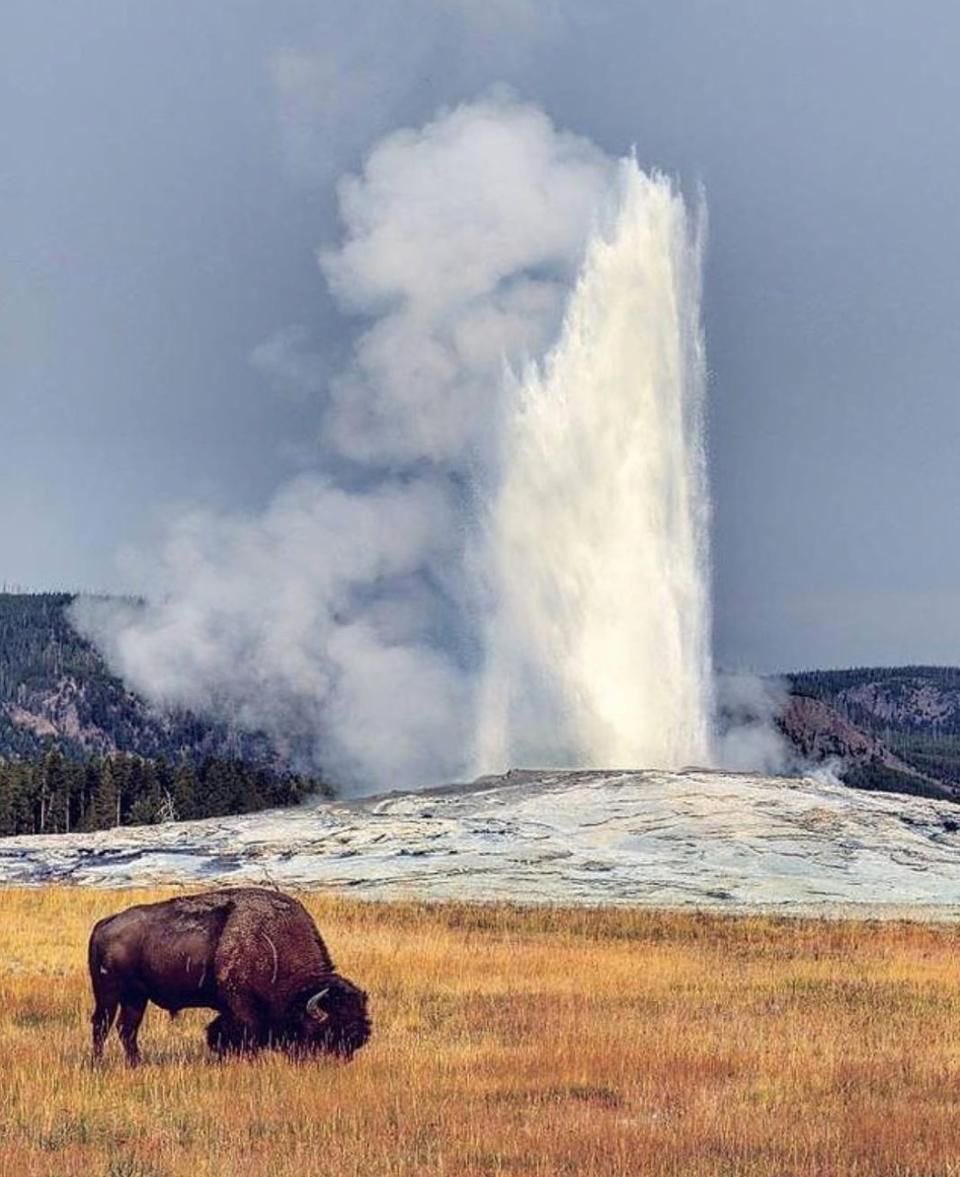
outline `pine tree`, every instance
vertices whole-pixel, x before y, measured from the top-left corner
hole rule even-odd
[[[0,769],[0,835],[9,836],[16,833],[15,794],[16,778],[9,766],[3,765]]]
[[[181,759],[174,778],[172,793],[173,805],[179,820],[188,820],[197,815],[197,776],[192,762],[188,756],[184,755]]]
[[[13,797],[12,801],[14,834],[28,834],[34,832],[34,774],[30,765],[23,764],[16,766],[13,779]]]
[[[130,788],[131,794],[128,820],[132,825],[151,824],[158,822],[162,798],[156,771],[151,762],[136,762],[130,778]]]
[[[120,796],[117,786],[114,761],[110,758],[104,758],[93,804],[93,829],[108,829],[120,824]]]
[[[84,765],[80,802],[80,826],[85,831],[96,830],[96,800],[103,763],[98,758],[93,758]]]
[[[43,828],[49,832],[69,832],[69,780],[63,756],[59,751],[52,751],[44,758],[43,769],[43,793],[46,804],[46,811]]]

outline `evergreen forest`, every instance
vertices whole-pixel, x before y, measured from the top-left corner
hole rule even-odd
[[[263,733],[250,732],[182,710],[159,711],[129,689],[108,668],[96,648],[75,629],[70,618],[72,593],[0,593],[0,836],[97,830],[114,826],[227,815],[295,804],[312,795],[333,795],[319,775],[297,773],[278,756]]]
[[[128,754],[72,760],[53,750],[39,759],[0,762],[0,836],[101,830],[120,825],[135,825],[229,815],[297,804],[310,796],[331,794],[323,781],[209,756],[196,767],[188,756],[173,764],[164,759],[144,759]]]

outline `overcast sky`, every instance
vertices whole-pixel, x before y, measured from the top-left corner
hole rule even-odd
[[[689,193],[703,183],[711,218],[704,299],[710,383],[717,659],[759,669],[913,661],[960,662],[960,551],[957,544],[960,336],[960,156],[957,149],[959,8],[946,0],[591,0],[204,0],[96,0],[5,0],[0,26],[0,580],[33,588],[125,588],[121,550],[144,542],[187,504],[257,510],[299,467],[310,463],[325,376],[341,366],[346,330],[325,290],[315,251],[337,241],[335,182],[388,129],[422,123],[442,105],[473,98],[500,81],[612,155],[635,147],[640,165],[675,173]],[[278,374],[279,341],[302,340],[308,353],[292,381]]]

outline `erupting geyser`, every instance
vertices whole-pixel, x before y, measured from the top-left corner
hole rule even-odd
[[[342,235],[319,259],[332,294],[357,325],[346,364],[320,393],[315,378],[326,362],[301,351],[306,329],[289,327],[257,351],[258,363],[299,374],[318,401],[320,444],[316,465],[281,487],[264,511],[247,515],[196,511],[179,520],[147,567],[148,606],[85,600],[73,612],[125,681],[151,699],[221,716],[239,727],[261,729],[291,762],[323,771],[338,787],[357,793],[426,786],[517,766],[670,768],[708,761],[711,708],[706,483],[703,438],[704,367],[700,322],[701,226],[667,178],[645,175],[631,158],[616,162],[584,138],[557,129],[542,111],[499,92],[441,113],[424,127],[387,135],[339,188]]]
[[[490,575],[491,611],[486,640],[487,662],[479,693],[476,765],[488,773],[519,765],[678,767],[708,761],[712,711],[707,492],[703,430],[705,375],[700,317],[702,218],[690,220],[681,197],[665,177],[645,175],[631,159],[620,163],[613,206],[601,218],[566,310],[560,339],[540,363],[531,363],[505,400],[500,481],[490,506],[481,562]]]

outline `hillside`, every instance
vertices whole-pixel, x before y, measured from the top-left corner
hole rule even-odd
[[[960,799],[960,668],[909,666],[896,668],[881,667],[796,673],[788,677],[792,698],[780,722],[788,738],[813,759],[841,758],[844,762],[843,778],[851,785]]]
[[[95,649],[71,627],[65,610],[73,598],[67,594],[0,594],[0,835],[60,833],[241,813],[297,803],[309,795],[331,795],[328,786],[318,778],[298,776],[274,754],[264,736],[209,722],[185,711],[159,713],[112,675]]]
[[[792,694],[777,718],[777,724],[802,765],[828,764],[845,783],[854,787],[960,800],[960,791],[951,782],[921,771],[897,755],[878,737],[854,725],[839,711],[819,699]]]
[[[73,598],[68,594],[4,594],[0,594],[0,759],[31,759],[55,748],[74,760],[120,753],[172,760],[186,754],[198,762],[208,756],[268,764],[272,758],[266,738],[211,723],[185,711],[159,714],[109,672],[98,652],[72,628],[64,611]]]

